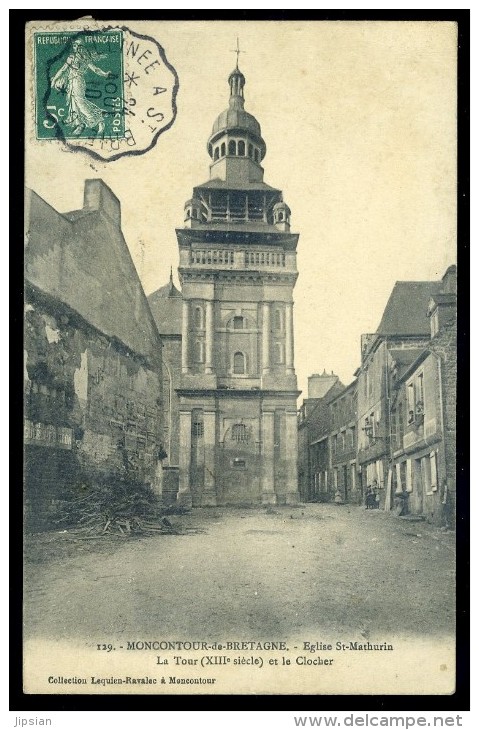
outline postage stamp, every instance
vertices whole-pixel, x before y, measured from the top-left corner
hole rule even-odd
[[[87,138],[97,135],[112,139],[124,136],[124,113],[122,31],[101,33],[75,32],[35,33],[36,130],[38,139],[55,139],[59,137],[78,139]]]
[[[143,154],[154,146],[161,133],[171,127],[176,116],[176,94],[179,86],[177,72],[167,60],[164,50],[154,38],[137,34],[124,27],[106,28],[91,27],[78,30],[34,32],[34,60],[35,131],[37,140],[60,140],[70,148],[82,150],[98,160],[111,161],[123,156]]]

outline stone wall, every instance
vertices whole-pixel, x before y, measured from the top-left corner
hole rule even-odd
[[[84,484],[115,478],[150,484],[158,490],[158,452],[161,447],[161,383],[158,371],[143,358],[136,355],[123,346],[98,332],[62,303],[28,288],[25,321],[25,486],[30,525],[39,527],[48,522],[48,510],[53,501],[80,494]]]
[[[442,401],[444,424],[444,451],[447,491],[445,495],[445,520],[452,525],[454,521],[456,498],[456,418],[457,394],[457,324],[454,318],[430,341],[429,349],[440,357],[442,381]]]
[[[309,442],[309,431],[307,423],[298,423],[298,487],[301,501],[306,502],[310,497],[310,473]]]

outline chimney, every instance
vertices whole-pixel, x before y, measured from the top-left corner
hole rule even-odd
[[[328,374],[324,371],[323,374],[314,374],[308,377],[308,398],[323,398],[333,385],[338,382],[339,378],[334,373]]]
[[[442,293],[449,294],[456,294],[457,290],[457,269],[456,265],[450,265],[442,278],[442,285],[441,289]]]
[[[121,206],[119,201],[108,186],[100,179],[90,179],[85,181],[83,208],[92,211],[96,210],[107,216],[119,229],[121,226]]]

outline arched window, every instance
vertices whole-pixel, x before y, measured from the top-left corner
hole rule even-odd
[[[257,163],[259,163],[259,150],[255,148],[254,154],[254,158]]]
[[[224,157],[226,153],[226,148],[225,143],[222,143],[221,146],[221,157]]]
[[[200,330],[203,326],[203,311],[201,307],[197,306],[195,309],[195,317],[194,319],[195,323],[195,327]]]
[[[244,329],[244,318],[241,316],[235,316],[233,319],[233,329],[237,330],[242,329]]]
[[[248,146],[248,154],[251,159],[253,159],[254,155],[254,151],[253,146],[254,145],[250,144]]]
[[[237,154],[236,149],[236,141],[232,140],[230,140],[228,146],[228,154],[231,155],[235,155]]]
[[[239,442],[247,442],[247,430],[245,424],[234,424],[232,428],[232,432],[231,436],[232,440]]]
[[[214,151],[214,160],[218,160],[219,158],[219,149],[217,146]]]
[[[282,330],[282,313],[280,309],[276,309],[274,315],[275,329],[280,330]]]
[[[241,156],[245,156],[245,142],[241,140],[238,143],[238,155]]]
[[[235,352],[233,360],[233,370],[234,374],[245,374],[245,355],[241,352]]]
[[[283,212],[280,212],[279,215],[279,220],[282,221],[284,220],[284,216]]]

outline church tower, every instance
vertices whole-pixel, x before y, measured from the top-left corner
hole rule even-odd
[[[293,327],[293,289],[297,278],[296,255],[298,235],[290,232],[290,210],[279,190],[263,182],[266,147],[258,120],[244,109],[245,78],[237,66],[229,76],[229,106],[215,121],[207,146],[211,160],[209,181],[196,187],[185,205],[184,227],[177,230],[180,260],[179,273],[183,294],[181,382],[178,390],[180,415],[179,502],[185,505],[202,506],[236,504],[285,504],[298,502],[297,459],[297,382],[294,366]]]

